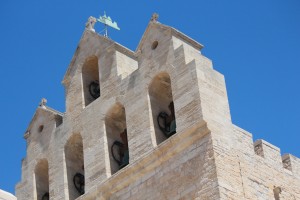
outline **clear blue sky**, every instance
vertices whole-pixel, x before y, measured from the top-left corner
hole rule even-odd
[[[26,145],[23,135],[42,97],[47,97],[49,106],[63,112],[65,108],[64,87],[60,84],[82,34],[88,16],[98,17],[104,10],[119,24],[121,31],[111,31],[111,38],[134,51],[154,11],[160,14],[159,21],[176,28],[204,45],[203,54],[213,60],[214,68],[225,75],[233,123],[247,130],[253,134],[254,139],[262,138],[281,148],[282,153],[290,153],[300,157],[300,42],[300,0],[254,0],[250,1],[230,0],[187,0],[183,1],[175,0],[170,1],[156,0],[88,0],[26,0],[0,0],[0,60],[1,122],[0,159],[0,188],[14,193],[14,185],[20,180],[21,166],[21,160],[26,154]],[[95,28],[99,31],[104,28],[98,23]]]

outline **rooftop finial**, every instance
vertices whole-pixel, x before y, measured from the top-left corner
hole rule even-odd
[[[105,30],[104,36],[107,37],[108,37],[108,26],[109,26],[115,29],[120,30],[120,29],[117,24],[117,22],[113,22],[111,18],[108,15],[107,17],[105,12],[104,10],[104,15],[99,17],[97,20],[98,21],[104,24],[105,26],[104,32]]]
[[[153,13],[151,19],[152,22],[157,22],[157,21],[159,17],[160,16],[156,13]]]
[[[88,30],[95,32],[94,26],[96,22],[96,18],[91,16],[88,18],[88,20],[85,25],[87,31]]]
[[[39,106],[41,107],[45,107],[46,103],[47,103],[47,99],[46,98],[42,98],[40,103]]]

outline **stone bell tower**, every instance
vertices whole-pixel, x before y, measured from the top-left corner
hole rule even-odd
[[[61,113],[47,106],[45,99],[41,102],[24,136],[27,142],[27,155],[22,162],[22,178],[16,187],[16,195],[18,199],[84,200],[95,199],[197,199],[205,200],[218,199],[300,199],[300,159],[288,154],[281,157],[280,149],[260,139],[253,143],[251,134],[232,124],[224,76],[213,69],[212,61],[201,54],[202,45],[175,29],[158,22],[158,15],[153,15],[135,51],[130,50],[107,37],[96,33],[94,29],[96,18],[90,18],[62,82],[66,91],[66,113]],[[105,19],[112,21],[106,14]]]

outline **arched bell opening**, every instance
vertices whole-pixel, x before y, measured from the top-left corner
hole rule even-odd
[[[109,150],[109,154],[110,168],[111,174],[113,174],[122,168],[129,164],[129,158],[128,139],[127,134],[126,119],[125,108],[119,103],[117,103],[111,108],[110,109],[106,115],[105,119],[106,133],[108,146]]]
[[[36,193],[37,200],[49,200],[49,172],[48,161],[45,159],[41,159],[37,164],[34,171],[35,175],[35,179]]]
[[[83,92],[84,94],[84,105],[86,106],[88,105],[100,96],[100,89],[99,74],[98,59],[96,56],[92,56],[92,57],[87,58],[83,66],[82,71]]]
[[[167,73],[163,72],[155,76],[149,86],[149,94],[152,114],[154,127],[154,135],[157,145],[159,144],[169,137],[176,133],[176,122],[174,105],[171,86],[171,81],[170,77]]]
[[[83,145],[82,138],[80,134],[73,134],[69,139],[66,144],[64,149],[65,151],[65,156],[67,172],[68,187],[69,195],[69,200],[73,200],[85,193],[85,187],[84,166],[84,162]]]

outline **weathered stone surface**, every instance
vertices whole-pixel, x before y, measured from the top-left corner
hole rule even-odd
[[[132,51],[109,39],[89,30],[84,32],[63,81],[66,92],[66,113],[60,113],[42,104],[37,110],[24,136],[27,141],[27,155],[22,162],[22,178],[16,187],[16,195],[19,200],[38,199],[42,194],[49,193],[50,199],[60,200],[65,199],[138,199],[197,199],[201,200],[222,199],[300,199],[300,159],[288,154],[281,157],[280,149],[261,139],[254,143],[251,134],[232,124],[224,76],[214,70],[211,61],[199,52],[203,46],[180,32],[170,27],[160,24],[155,16],[150,22],[135,52]],[[176,134],[168,138],[163,134],[158,125],[157,117],[162,110],[170,115],[169,103],[173,100],[176,120]],[[129,164],[121,169],[112,156],[117,154],[112,146],[116,140],[123,143],[123,150],[128,148],[129,156]],[[73,185],[73,177],[77,172],[85,176],[85,193],[81,196]],[[100,86],[100,97],[94,99],[90,94],[97,82]],[[127,138],[120,135],[126,128]],[[93,29],[89,24],[88,29]]]

